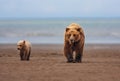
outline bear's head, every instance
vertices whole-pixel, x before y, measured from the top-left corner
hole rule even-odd
[[[20,40],[17,44],[17,49],[20,50],[24,49],[25,45],[25,40]]]
[[[66,28],[65,36],[65,40],[69,42],[71,44],[73,44],[80,41],[81,37],[81,33],[80,32],[81,28],[76,28],[74,29],[70,28]]]

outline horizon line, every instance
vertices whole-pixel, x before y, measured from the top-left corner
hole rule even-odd
[[[0,18],[0,20],[7,20],[8,18],[8,20],[21,19],[120,19],[120,17],[3,17],[5,18]]]

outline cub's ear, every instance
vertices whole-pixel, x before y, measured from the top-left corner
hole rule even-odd
[[[25,44],[25,40],[23,40],[23,44]]]
[[[81,31],[81,28],[79,28],[75,29],[79,32]]]
[[[71,29],[67,28],[66,27],[66,32]]]

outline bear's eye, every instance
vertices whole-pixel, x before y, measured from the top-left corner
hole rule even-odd
[[[71,34],[68,34],[68,36],[71,36]]]
[[[76,35],[77,34],[73,34],[74,38]]]
[[[21,47],[23,45],[18,45]]]

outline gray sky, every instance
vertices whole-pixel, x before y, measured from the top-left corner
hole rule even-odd
[[[120,17],[120,0],[0,0],[0,18],[38,18],[57,17]]]

